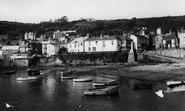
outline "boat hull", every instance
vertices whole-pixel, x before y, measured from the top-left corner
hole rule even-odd
[[[98,82],[94,82],[91,84],[95,87],[99,87],[112,86],[118,85],[120,83],[116,80],[110,80],[112,81],[108,81],[103,83]]]
[[[73,79],[74,82],[91,82],[92,80],[92,78],[80,78],[76,79]]]
[[[36,77],[32,77],[28,76],[30,77],[20,77],[15,80],[20,81],[24,81],[35,80],[38,78]]]
[[[14,71],[5,71],[4,74],[8,74],[6,75],[10,74],[14,74],[16,72]]]
[[[83,91],[85,96],[86,95],[92,96],[99,95],[108,95],[118,93],[119,85],[114,85],[116,86],[101,87],[99,88],[85,89]]]

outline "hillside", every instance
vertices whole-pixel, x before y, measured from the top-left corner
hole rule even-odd
[[[81,20],[69,22],[67,21],[51,22],[53,21],[42,22],[38,24],[23,23],[4,21],[0,21],[0,35],[8,35],[11,39],[18,38],[24,37],[23,36],[26,31],[29,32],[36,32],[38,37],[43,34],[50,36],[51,35],[53,31],[60,30],[71,30],[78,29],[77,34],[83,35],[90,34],[95,36],[99,36],[101,34],[115,35],[119,35],[123,33],[123,31],[133,31],[138,29],[139,28],[143,27],[147,27],[148,30],[154,30],[158,27],[162,27],[167,33],[170,29],[173,31],[178,31],[176,30],[182,27],[185,27],[185,16],[169,16],[165,17],[161,17],[145,18],[122,19],[112,20],[99,20],[93,21]]]

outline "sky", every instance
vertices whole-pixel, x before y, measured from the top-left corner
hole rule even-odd
[[[166,16],[176,16],[185,15],[185,0],[0,0],[0,21],[13,21],[27,23],[39,23],[43,21],[47,21],[61,18],[63,16],[67,16],[68,20],[71,21],[75,20],[79,20],[82,18],[86,19],[87,18],[93,18],[97,20],[101,20],[120,19],[130,19],[134,17],[139,18],[157,17]]]

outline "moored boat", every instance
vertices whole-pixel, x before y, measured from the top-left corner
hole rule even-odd
[[[118,93],[119,85],[120,84],[112,86],[100,87],[96,88],[84,89],[83,91],[84,95],[107,95],[111,94]]]
[[[45,77],[41,75],[37,76],[33,76],[21,77],[16,78],[17,81],[26,81],[39,79]]]
[[[40,75],[40,70],[36,69],[27,69],[27,72],[28,76],[36,76]]]
[[[74,82],[88,82],[92,81],[92,78],[88,77],[89,78],[81,78],[73,79]]]
[[[165,83],[169,86],[170,85],[174,85],[185,84],[185,82],[183,81],[168,81]]]
[[[119,82],[116,78],[115,80],[111,80],[104,82],[94,82],[91,84],[95,87],[100,87],[107,86],[118,85],[119,83]]]
[[[71,76],[61,76],[61,79],[75,79],[75,77]]]
[[[12,71],[4,71],[4,74],[14,74],[15,72],[15,70],[10,70]]]
[[[27,76],[29,77],[20,77],[15,80],[20,81],[22,81],[35,80],[38,78],[34,76],[30,77],[32,76]]]

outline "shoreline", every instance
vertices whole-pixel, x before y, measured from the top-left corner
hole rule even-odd
[[[98,66],[94,66],[76,67],[70,67],[69,69],[73,70],[74,72],[78,74],[83,73],[87,73],[99,75],[111,76],[124,77],[134,79],[146,80],[155,81],[166,81],[171,80],[184,81],[185,79],[185,64],[179,63],[169,64],[163,63],[165,64],[147,65],[143,64],[125,65],[114,65]]]

